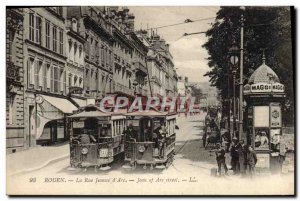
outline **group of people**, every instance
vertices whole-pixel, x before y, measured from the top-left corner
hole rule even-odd
[[[150,129],[145,129],[144,133],[145,137],[144,141],[153,141],[154,143],[154,148],[158,148],[159,158],[162,158],[164,154],[163,152],[163,148],[166,141],[166,136],[167,130],[164,124],[162,124],[153,130],[153,135],[150,131]],[[138,133],[136,130],[135,131],[132,124],[129,124],[128,128],[126,130],[125,129],[123,133],[125,136],[125,140],[128,141],[135,141],[139,140]]]
[[[235,136],[232,140],[232,143],[230,148],[231,164],[231,170],[233,170],[233,174],[235,175],[239,174],[242,176],[246,176],[247,174],[251,177],[253,177],[255,173],[255,166],[257,162],[257,159],[256,154],[252,146],[249,146],[245,144],[244,140],[240,140],[239,142]],[[222,173],[222,167],[224,168],[225,174],[226,175],[228,175],[228,169],[226,164],[225,155],[226,151],[222,147],[220,143],[218,143],[216,148],[216,157],[218,168],[218,174],[221,175]]]

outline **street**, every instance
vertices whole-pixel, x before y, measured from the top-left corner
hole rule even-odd
[[[122,168],[122,162],[115,163],[110,171],[101,171],[95,172],[93,168],[88,169],[86,172],[82,169],[76,170],[70,170],[69,157],[50,164],[38,170],[12,176],[8,181],[8,185],[14,185],[15,183],[24,183],[27,185],[15,185],[14,192],[29,194],[33,192],[36,194],[48,193],[47,188],[43,188],[44,185],[50,185],[52,189],[50,193],[64,194],[63,188],[72,189],[72,194],[107,194],[108,190],[112,194],[126,194],[130,188],[135,188],[137,194],[151,194],[151,189],[155,192],[181,194],[177,191],[172,192],[172,188],[176,189],[176,185],[181,185],[182,193],[188,191],[191,194],[198,192],[194,188],[200,188],[203,195],[212,193],[217,187],[219,194],[230,194],[237,193],[235,188],[240,188],[239,194],[268,194],[286,192],[293,189],[293,174],[289,174],[285,176],[275,175],[270,176],[261,174],[252,180],[232,175],[220,178],[210,176],[211,169],[216,166],[215,154],[208,149],[204,150],[201,139],[202,135],[202,122],[204,115],[202,112],[200,115],[185,117],[182,114],[177,120],[178,128],[176,142],[176,153],[174,162],[168,169],[162,170],[150,170],[149,168],[145,170],[141,167],[134,170],[127,170]],[[122,187],[111,191],[116,182]],[[229,165],[230,157],[226,156],[227,165]],[[161,188],[168,188],[167,191],[161,191]],[[82,188],[77,184],[82,183]],[[155,185],[149,185],[149,183],[155,183]],[[150,191],[146,189],[151,187]],[[189,187],[192,183],[193,187]],[[67,153],[60,153],[63,155]]]

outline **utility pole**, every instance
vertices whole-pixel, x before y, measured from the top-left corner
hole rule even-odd
[[[243,12],[241,16],[241,20],[240,41],[240,71],[239,88],[239,139],[242,139],[243,137],[243,65],[244,43],[244,16]],[[245,7],[241,7],[241,9],[244,13],[245,10]]]

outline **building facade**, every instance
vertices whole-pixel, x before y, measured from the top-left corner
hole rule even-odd
[[[67,73],[66,66],[66,7],[44,7],[42,8],[26,8],[24,12],[24,66],[26,74],[25,77],[25,122],[29,122],[25,125],[26,143],[29,147],[39,144],[43,144],[43,142],[52,143],[67,139],[65,128],[66,123],[65,119],[66,115],[70,114],[78,108],[68,100],[68,94],[66,82],[66,77]]]
[[[128,96],[134,96],[133,75],[133,66],[132,68],[133,50],[134,48],[129,38],[129,33],[132,27],[133,26],[131,22],[135,17],[129,14],[129,9],[125,7],[124,8],[116,7],[110,7],[109,10],[111,16],[111,25],[112,23],[114,41],[113,48],[114,57],[113,76],[113,93]]]
[[[72,9],[67,9],[66,30],[66,54],[67,58],[66,67],[66,90],[68,95],[72,97],[76,104],[81,107],[86,105],[86,99],[85,101],[83,90],[84,85],[85,67],[84,69],[85,61],[84,63],[85,55],[84,46],[86,41],[82,32],[80,34],[80,18],[77,18],[75,14],[73,17]]]
[[[24,13],[22,8],[19,9],[15,8],[8,8],[6,11],[6,144],[7,152],[9,153],[26,148],[26,138],[24,130],[25,129],[24,114],[24,78],[23,57],[24,55],[23,50],[24,24]]]
[[[178,96],[185,96],[187,92],[186,93],[186,89],[188,82],[188,81],[187,77],[179,76],[178,77],[177,86],[178,92]]]
[[[85,56],[85,62],[84,85],[85,97],[88,98],[100,99],[104,97],[108,93],[112,93],[113,63],[113,44],[114,40],[112,34],[112,27],[108,20],[108,15],[104,7],[75,7],[76,13],[79,13],[81,19],[80,32],[83,33],[86,41],[84,46]]]
[[[177,96],[178,92],[177,86],[178,78],[173,62],[173,58],[169,50],[169,45],[159,35],[152,32],[149,36],[147,31],[142,30],[138,33],[143,37],[144,44],[148,44],[147,65],[149,73],[149,82],[150,86],[149,87],[151,90],[153,95],[161,97],[165,96],[172,97]]]

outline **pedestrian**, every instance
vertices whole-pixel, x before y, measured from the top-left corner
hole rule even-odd
[[[234,175],[239,173],[239,162],[238,145],[237,138],[235,137],[233,137],[232,142],[231,149],[230,147],[231,161],[231,169],[233,170],[234,174]]]
[[[230,135],[228,131],[226,131],[222,136],[224,144],[226,154],[228,151],[229,153],[230,145]]]
[[[238,156],[239,154],[238,158],[239,162],[240,172],[243,178],[246,174],[247,164],[247,155],[248,149],[244,142],[244,140],[240,140],[238,147]]]
[[[131,124],[129,124],[128,128],[126,130],[125,129],[123,133],[125,136],[126,141],[132,141],[132,140],[136,141],[137,139],[137,132],[133,129],[133,125]]]
[[[216,153],[216,157],[218,168],[218,172],[220,177],[221,176],[222,168],[223,165],[225,171],[225,175],[228,175],[228,170],[225,159],[225,150],[222,148],[220,143],[218,143],[217,142],[216,147],[217,148],[215,152]]]
[[[164,152],[165,138],[165,134],[167,133],[161,132],[160,132],[158,136],[158,147],[159,159],[162,159],[164,156]]]
[[[257,157],[255,152],[252,146],[249,146],[248,150],[248,154],[247,161],[249,168],[249,174],[252,179],[255,174],[255,166],[257,162]]]

